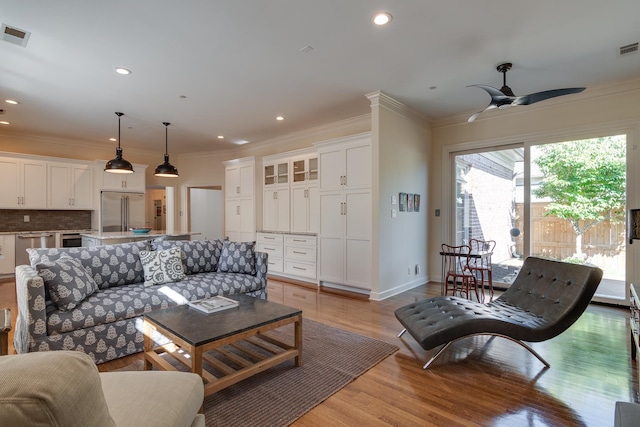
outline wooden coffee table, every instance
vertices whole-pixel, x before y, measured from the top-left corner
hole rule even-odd
[[[244,295],[230,296],[240,302],[238,307],[214,313],[207,314],[185,305],[149,312],[144,315],[145,330],[144,341],[144,370],[150,370],[154,366],[161,370],[175,371],[180,370],[160,354],[169,355],[203,378],[205,385],[205,395],[209,395],[285,361],[295,358],[295,367],[302,365],[302,310],[296,309]],[[263,333],[294,322],[293,346]],[[156,347],[151,337],[156,331],[172,341],[172,344]]]

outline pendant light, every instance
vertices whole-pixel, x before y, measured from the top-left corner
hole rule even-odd
[[[122,158],[122,150],[120,146],[120,117],[125,114],[118,112],[114,112],[118,117],[118,146],[116,150],[116,157],[106,163],[104,171],[112,173],[121,173],[123,174],[134,173],[133,167],[131,163],[126,160]]]
[[[162,122],[165,126],[165,146],[164,163],[158,166],[155,171],[154,175],[161,177],[179,177],[178,170],[174,166],[169,163],[168,146],[168,126],[171,124],[167,122]]]

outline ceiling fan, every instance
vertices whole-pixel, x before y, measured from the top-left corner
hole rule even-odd
[[[504,63],[497,66],[497,71],[503,74],[503,87],[499,90],[491,86],[483,85],[471,85],[467,87],[478,87],[483,89],[488,92],[491,97],[491,101],[485,109],[472,115],[467,122],[473,122],[482,112],[496,108],[502,109],[519,105],[528,105],[551,98],[585,91],[585,87],[577,88],[570,88],[549,90],[521,96],[515,96],[511,88],[506,85],[506,74],[512,67],[512,63]]]

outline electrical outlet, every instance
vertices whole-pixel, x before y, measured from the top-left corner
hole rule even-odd
[[[419,264],[416,264],[415,266],[415,270],[414,270],[416,275],[419,275],[420,273],[420,268]]]
[[[24,215],[23,220],[25,223],[30,222],[30,216],[28,215]]]
[[[411,267],[408,267],[407,270],[407,274],[409,274],[410,276],[411,272]]]

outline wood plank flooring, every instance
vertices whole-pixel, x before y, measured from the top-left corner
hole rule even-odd
[[[613,425],[614,405],[617,400],[638,402],[638,370],[630,355],[628,309],[592,305],[568,331],[556,338],[542,343],[533,343],[532,347],[551,363],[551,368],[547,369],[534,357],[515,343],[499,338],[473,337],[457,342],[426,372],[421,367],[434,352],[426,352],[406,333],[401,340],[396,335],[401,329],[393,313],[396,308],[422,298],[439,294],[441,285],[433,282],[380,302],[322,292],[270,279],[269,294],[271,300],[302,309],[304,317],[398,345],[400,350],[386,359],[298,420],[293,426],[602,426]],[[9,307],[16,316],[14,282],[0,283],[0,307]],[[140,353],[97,366],[102,371],[117,369],[141,358]]]

